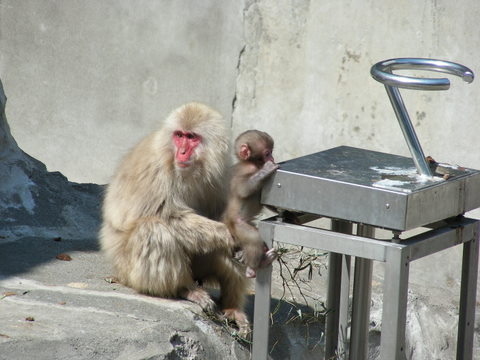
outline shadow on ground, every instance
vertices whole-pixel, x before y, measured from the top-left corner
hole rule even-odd
[[[42,264],[57,261],[65,261],[65,257],[61,260],[64,254],[68,255],[77,252],[92,252],[100,250],[97,239],[77,239],[73,240],[60,238],[33,238],[33,237],[0,244],[0,276],[4,277],[9,276],[15,276],[28,273]]]
[[[81,239],[48,238],[30,237],[0,244],[0,279],[16,279],[20,282],[30,281],[47,286],[53,285],[62,286],[76,286],[84,284],[91,290],[112,290],[134,294],[133,290],[125,288],[119,284],[107,284],[104,279],[113,274],[110,267],[99,250],[98,239]],[[270,333],[269,350],[272,359],[314,359],[323,355],[324,327],[324,314],[314,314],[314,309],[308,306],[272,298],[271,302],[272,318],[272,325]],[[249,319],[253,322],[254,294],[247,295],[246,309]],[[222,327],[224,331],[235,337],[235,329],[217,320],[213,322]],[[237,339],[238,343],[245,349],[251,350],[251,342],[247,342]],[[71,260],[67,261],[57,258],[63,254],[70,256]],[[26,296],[33,296],[44,288],[30,291]]]

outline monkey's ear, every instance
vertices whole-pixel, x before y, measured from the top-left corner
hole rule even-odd
[[[251,152],[251,151],[248,145],[247,144],[243,144],[240,146],[239,157],[243,160],[247,160],[250,158]]]

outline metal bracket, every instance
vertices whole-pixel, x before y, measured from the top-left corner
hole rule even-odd
[[[473,71],[462,65],[451,62],[439,60],[418,58],[399,58],[382,61],[372,66],[371,71],[371,76],[376,80],[384,84],[388,95],[401,128],[416,167],[419,174],[431,178],[433,175],[420,144],[399,91],[399,88],[419,90],[447,90],[450,86],[450,81],[446,78],[418,78],[394,74],[391,72],[394,70],[424,70],[440,72],[458,76],[468,83],[472,82],[474,78]]]

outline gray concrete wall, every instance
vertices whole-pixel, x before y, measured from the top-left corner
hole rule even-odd
[[[160,121],[176,106],[194,100],[209,103],[230,118],[235,89],[236,68],[240,51],[243,45],[242,22],[243,2],[235,0],[222,1],[206,0],[199,1],[177,0],[148,1],[84,0],[57,1],[53,0],[0,0],[0,74],[8,99],[6,111],[13,135],[23,150],[45,163],[50,171],[59,170],[72,181],[106,183],[121,155],[141,137],[158,126]]]
[[[395,57],[432,57],[459,62],[476,70],[480,69],[480,29],[477,24],[480,13],[480,3],[470,0],[461,5],[445,0],[412,2],[384,1],[309,1],[305,0],[209,1],[105,1],[1,0],[0,5],[0,74],[8,97],[7,114],[13,135],[24,150],[47,164],[49,170],[59,170],[73,181],[106,183],[120,155],[146,133],[155,128],[168,112],[179,104],[192,100],[204,101],[219,109],[232,124],[234,134],[251,127],[261,128],[272,133],[277,142],[276,159],[282,160],[344,144],[406,155],[408,151],[382,85],[369,76],[370,66],[380,60]],[[452,78],[452,89],[441,92],[402,91],[425,152],[438,160],[480,168],[476,136],[480,130],[478,118],[480,87],[477,80],[471,86]]]
[[[248,2],[244,24],[246,48],[242,55],[237,86],[237,99],[233,119],[234,132],[253,127],[260,127],[272,134],[277,141],[276,158],[283,160],[341,145],[349,145],[403,155],[409,153],[383,86],[370,77],[370,67],[378,61],[398,57],[431,57],[462,63],[480,74],[480,1],[455,2],[443,0],[405,1],[353,1],[261,0]],[[452,76],[451,90],[436,92],[404,90],[402,94],[425,152],[438,160],[480,168],[479,146],[477,139],[480,129],[480,80],[467,84]],[[415,73],[411,75],[440,76],[431,72]]]

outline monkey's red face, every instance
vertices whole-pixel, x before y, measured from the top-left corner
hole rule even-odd
[[[199,135],[192,132],[178,130],[173,133],[173,141],[175,148],[175,153],[176,163],[179,167],[184,168],[189,167],[194,162],[192,156],[195,152],[196,147],[201,143],[201,138]]]

